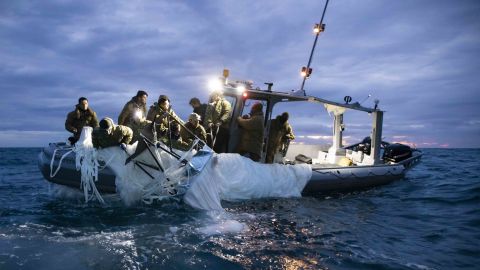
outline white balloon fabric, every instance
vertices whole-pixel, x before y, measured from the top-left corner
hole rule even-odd
[[[126,151],[118,147],[112,147],[96,150],[91,145],[91,129],[84,129],[85,136],[77,144],[81,146],[82,151],[77,151],[77,160],[84,160],[88,157],[89,162],[81,162],[82,178],[90,179],[89,183],[93,184],[97,174],[99,159],[112,169],[116,176],[116,186],[117,192],[125,204],[129,205],[140,202],[150,203],[154,200],[158,200],[170,198],[169,188],[178,184],[189,187],[183,198],[186,203],[195,208],[206,210],[222,210],[221,200],[233,201],[272,197],[300,197],[303,189],[312,175],[312,168],[306,164],[293,165],[271,164],[264,164],[253,161],[238,154],[215,154],[206,164],[201,172],[193,176],[188,175],[188,166],[180,166],[178,160],[166,152],[159,149],[150,148],[168,175],[160,171],[148,167],[144,167],[154,179],[142,171],[133,161],[125,165],[126,158],[135,152],[137,144],[128,145]],[[155,161],[148,151],[145,151],[134,159],[148,164],[156,165]],[[190,161],[194,152],[188,153],[176,151],[181,156]],[[98,199],[102,201],[95,189],[93,191]]]
[[[310,166],[306,164],[293,165],[271,164],[264,164],[253,161],[238,154],[216,154],[202,172],[194,178],[189,189],[184,197],[184,201],[193,207],[206,210],[221,210],[221,200],[232,201],[271,197],[279,197],[283,198],[292,197],[300,197],[303,189],[312,175],[312,171]]]

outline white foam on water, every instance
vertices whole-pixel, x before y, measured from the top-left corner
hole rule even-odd
[[[202,224],[196,231],[206,236],[219,235],[232,234],[236,234],[248,231],[249,229],[248,225],[235,219],[241,218],[240,215],[229,213],[222,210],[211,210],[205,212],[208,218],[204,220],[208,223]]]
[[[173,227],[169,227],[169,231],[174,234],[178,232],[179,228],[175,226],[171,226]]]
[[[199,228],[198,231],[203,234],[207,236],[216,235],[233,234],[237,234],[245,231],[248,230],[248,226],[235,220],[223,220],[223,221]]]
[[[54,184],[49,182],[49,195],[58,198],[62,198],[72,200],[79,200],[83,198],[83,194],[80,190],[65,186],[61,185]]]

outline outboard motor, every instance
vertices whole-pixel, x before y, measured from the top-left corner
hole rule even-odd
[[[388,145],[384,148],[383,161],[396,162],[394,163],[399,162],[408,158],[412,157],[412,150],[410,146],[402,144],[396,143]]]

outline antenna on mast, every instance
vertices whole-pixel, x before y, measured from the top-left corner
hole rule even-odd
[[[302,67],[301,74],[303,78],[302,84],[301,85],[300,92],[304,91],[304,87],[306,79],[309,78],[312,72],[312,68],[310,68],[314,52],[320,32],[324,32],[325,28],[325,24],[323,24],[323,21],[325,14],[329,1],[330,0],[326,0],[326,2],[322,15],[320,22],[320,23],[314,25],[314,33],[316,34],[315,38],[310,55],[307,66]],[[305,91],[304,94],[305,96]]]

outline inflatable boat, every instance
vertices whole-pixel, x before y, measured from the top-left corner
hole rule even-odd
[[[265,150],[269,142],[269,132],[273,109],[276,104],[282,102],[306,102],[320,104],[321,108],[333,115],[333,132],[331,145],[288,144],[283,152],[276,154],[275,162],[282,165],[289,166],[301,163],[310,165],[312,171],[311,178],[303,189],[303,194],[317,194],[326,192],[362,189],[387,184],[393,181],[403,178],[406,172],[421,160],[422,152],[406,145],[395,143],[391,144],[381,141],[382,136],[383,112],[378,108],[376,103],[374,108],[366,108],[357,103],[339,103],[296,93],[275,92],[270,89],[265,90],[253,89],[239,82],[224,84],[222,90],[223,94],[232,107],[230,119],[228,149],[235,149],[239,139],[239,129],[236,119],[252,104],[251,100],[263,103],[265,112]],[[38,165],[45,179],[56,184],[77,188],[81,188],[81,173],[77,170],[75,162],[75,153],[71,151],[72,147],[64,143],[51,143],[38,154]],[[350,110],[366,112],[373,118],[371,136],[356,144],[349,146],[342,146],[342,133],[344,129],[343,114]],[[116,174],[107,166],[98,172],[98,178],[95,184],[99,191],[105,193],[115,193],[117,189],[115,182]],[[261,163],[265,163],[266,153],[262,153]]]

